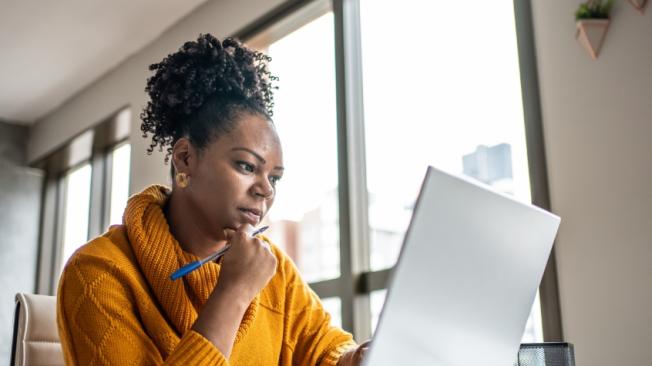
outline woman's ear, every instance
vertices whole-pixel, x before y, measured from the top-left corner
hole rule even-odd
[[[192,175],[194,168],[194,164],[196,161],[196,150],[191,143],[189,139],[184,137],[177,140],[173,147],[172,154],[172,163],[176,172],[179,173],[180,172]]]

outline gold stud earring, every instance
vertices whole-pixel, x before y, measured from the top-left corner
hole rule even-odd
[[[177,186],[179,186],[181,188],[185,188],[188,186],[189,182],[189,177],[186,173],[180,172],[176,174],[175,179]]]

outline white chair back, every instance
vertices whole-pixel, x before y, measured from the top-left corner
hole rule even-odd
[[[16,297],[16,309],[14,321],[14,332],[10,365],[20,366],[27,365],[33,366],[48,365],[64,365],[62,349],[60,344],[56,320],[56,297],[52,296],[18,293]]]

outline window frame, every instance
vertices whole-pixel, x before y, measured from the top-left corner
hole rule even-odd
[[[286,29],[286,34],[297,28],[297,18],[305,24],[314,18],[314,14],[305,9],[328,6],[333,12],[334,18],[337,117],[340,229],[340,277],[308,284],[321,297],[340,297],[342,305],[342,326],[361,340],[369,338],[371,334],[369,294],[373,291],[387,288],[393,268],[377,271],[370,271],[368,212],[365,154],[364,115],[362,94],[360,10],[359,0],[289,0],[232,35],[245,41],[273,27],[280,29],[278,25],[291,17],[293,26]],[[550,204],[542,122],[531,10],[531,0],[514,0],[515,20],[528,159],[531,191],[533,204],[549,210]],[[555,252],[553,247],[540,287],[544,341],[563,341],[557,282]],[[273,37],[283,36],[277,31]]]
[[[521,85],[526,141],[526,147],[528,162],[532,204],[549,211],[551,207],[547,168],[539,83],[532,14],[531,0],[513,0]],[[558,286],[555,244],[553,246],[543,276],[539,290],[544,342],[564,341]]]
[[[42,205],[37,272],[36,294],[55,295],[62,266],[63,244],[63,227],[65,218],[66,186],[66,177],[69,172],[87,163],[91,165],[91,180],[87,238],[98,236],[106,229],[109,219],[112,158],[113,149],[128,142],[131,120],[131,109],[127,106],[122,108],[92,128],[78,134],[50,155],[36,163],[36,167],[45,171],[45,177],[42,195]]]

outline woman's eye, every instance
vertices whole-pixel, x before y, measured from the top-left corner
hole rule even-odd
[[[270,180],[270,184],[271,182],[272,186],[276,186],[276,185],[281,178],[280,176],[273,176],[269,178]]]
[[[255,170],[255,166],[249,163],[240,161],[241,162],[237,162],[238,166],[244,171],[251,173],[253,173]]]

